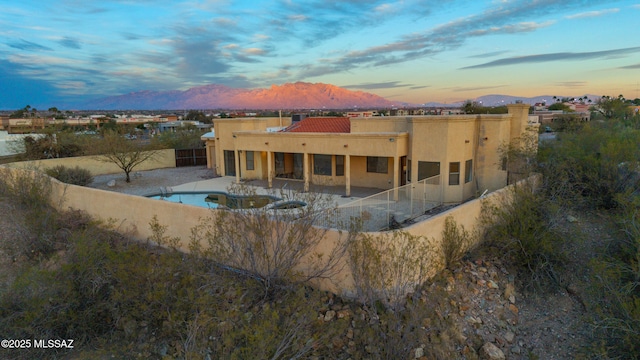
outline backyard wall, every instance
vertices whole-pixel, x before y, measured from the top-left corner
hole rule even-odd
[[[18,162],[8,164],[6,166],[30,169],[39,169],[42,171],[60,165],[68,167],[73,167],[78,166],[91,172],[94,176],[98,175],[111,174],[122,172],[122,170],[113,163],[99,161],[96,156],[82,156],[80,157],[58,158],[53,159],[26,161]],[[164,149],[159,151],[153,158],[146,161],[137,166],[133,171],[140,171],[164,168],[174,168],[176,163],[174,149]]]
[[[203,222],[212,222],[216,215],[216,210],[165,201],[66,184],[51,178],[52,184],[51,204],[59,210],[75,209],[84,211],[96,219],[113,222],[117,231],[139,240],[146,240],[153,235],[149,225],[155,215],[159,224],[167,226],[166,236],[181,238],[180,248],[188,252],[189,238],[192,229]],[[436,248],[441,241],[446,217],[452,216],[458,225],[470,231],[477,228],[483,201],[500,201],[509,198],[510,188],[503,188],[480,199],[472,200],[403,229],[414,235],[422,236],[425,242],[433,240]],[[321,289],[353,297],[355,288],[352,275],[345,255],[342,265],[342,270],[330,279],[321,280],[313,284]],[[312,253],[327,254],[341,241],[347,237],[347,233],[336,230],[329,230],[324,239]],[[26,171],[22,169],[9,168],[8,171]],[[528,180],[538,181],[538,177],[534,176]],[[371,233],[371,235],[384,235],[384,233]],[[440,269],[433,269],[434,273]]]

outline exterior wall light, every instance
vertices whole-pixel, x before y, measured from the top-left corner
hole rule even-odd
[[[345,143],[344,148],[347,148],[348,146],[348,144],[346,144]]]
[[[265,142],[265,145],[269,145],[269,142]]]
[[[302,146],[306,146],[306,143],[302,143]]]
[[[394,142],[396,140],[393,138],[389,138],[390,143],[391,142]]]

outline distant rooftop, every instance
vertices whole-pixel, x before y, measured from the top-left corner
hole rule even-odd
[[[308,117],[300,121],[292,124],[282,131],[287,132],[297,132],[320,133],[350,133],[350,120],[346,117]]]

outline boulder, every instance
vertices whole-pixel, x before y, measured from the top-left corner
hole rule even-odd
[[[506,359],[504,354],[502,350],[500,349],[495,345],[493,343],[487,342],[482,347],[480,351],[480,357],[481,359],[492,360],[504,360]]]

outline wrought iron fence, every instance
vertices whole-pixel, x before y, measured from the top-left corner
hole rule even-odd
[[[347,230],[351,229],[355,226],[362,231],[378,231],[392,227],[403,222],[417,217],[442,204],[443,196],[440,175],[379,193],[329,210],[319,219],[318,226]]]

